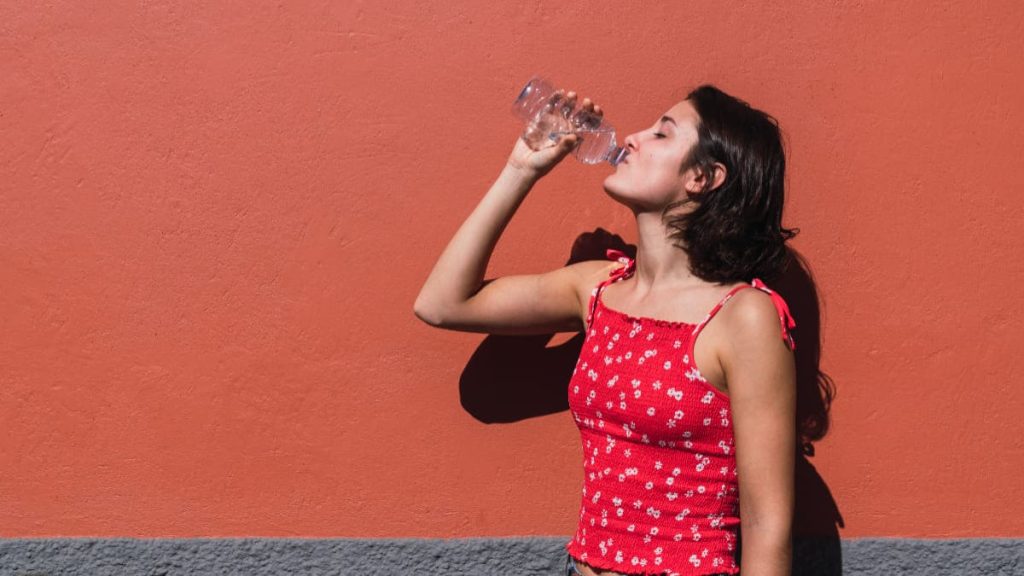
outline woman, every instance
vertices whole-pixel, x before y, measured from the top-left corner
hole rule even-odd
[[[636,258],[609,249],[610,261],[584,261],[541,274],[504,276],[485,283],[483,273],[499,236],[531,188],[576,146],[574,134],[536,152],[519,139],[498,179],[445,248],[416,300],[415,315],[433,326],[460,331],[512,334],[586,331],[586,338],[569,387],[570,409],[581,433],[584,461],[584,483],[578,531],[567,545],[567,574],[611,576],[617,574],[738,574],[760,576],[789,574],[796,442],[794,342],[788,330],[796,326],[783,299],[761,280],[778,276],[786,262],[785,241],[796,233],[781,226],[785,161],[778,125],[772,117],[709,85],[698,87],[647,128],[624,139],[629,155],[603,183],[608,195],[634,212],[638,235]],[[601,116],[601,108],[584,98],[580,109]],[[574,106],[576,93],[565,94]]]

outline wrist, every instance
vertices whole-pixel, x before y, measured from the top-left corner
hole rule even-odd
[[[509,160],[502,172],[504,176],[526,183],[531,185],[537,181],[542,175],[535,169],[516,164]]]

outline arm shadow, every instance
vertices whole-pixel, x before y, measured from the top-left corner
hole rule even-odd
[[[554,334],[520,336],[488,335],[470,358],[460,378],[460,397],[463,408],[479,421],[486,423],[507,423],[568,410],[567,387],[581,350],[584,334],[580,332],[569,340],[556,346],[547,347]],[[635,256],[636,247],[626,244],[622,238],[598,227],[595,231],[582,233],[575,240],[566,265],[588,260],[606,260],[605,251],[611,247]]]
[[[830,410],[837,391],[833,379],[820,369],[821,349],[821,302],[809,264],[803,256],[790,248],[790,264],[784,272],[770,281],[770,286],[785,299],[796,322],[793,335],[798,345],[795,353],[797,369],[797,428],[799,435],[795,474],[795,508],[793,528],[793,575],[837,576],[843,574],[839,529],[845,526],[839,508],[827,484],[810,461],[815,455],[815,444],[827,435],[830,425]],[[560,345],[548,346],[555,334],[523,336],[488,335],[472,355],[460,377],[460,398],[463,409],[482,423],[509,423],[568,410],[567,388],[585,338],[581,331]],[[635,257],[636,247],[625,243],[622,238],[598,227],[594,232],[582,233],[574,243],[566,265],[585,260],[604,260],[606,249],[615,248]]]

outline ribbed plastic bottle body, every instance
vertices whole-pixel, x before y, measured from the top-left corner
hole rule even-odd
[[[580,109],[575,110],[567,102],[563,91],[555,89],[549,80],[535,76],[523,88],[513,104],[512,112],[527,124],[522,136],[525,142],[534,150],[544,147],[548,141],[554,141],[569,133],[575,133],[581,138],[573,154],[580,161],[590,165],[608,161],[615,165],[623,159],[628,152],[617,145],[615,128],[603,118]]]

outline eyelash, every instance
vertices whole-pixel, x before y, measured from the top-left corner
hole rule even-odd
[[[654,136],[658,138],[664,138],[665,136],[665,134],[656,132],[655,134],[654,132]]]

